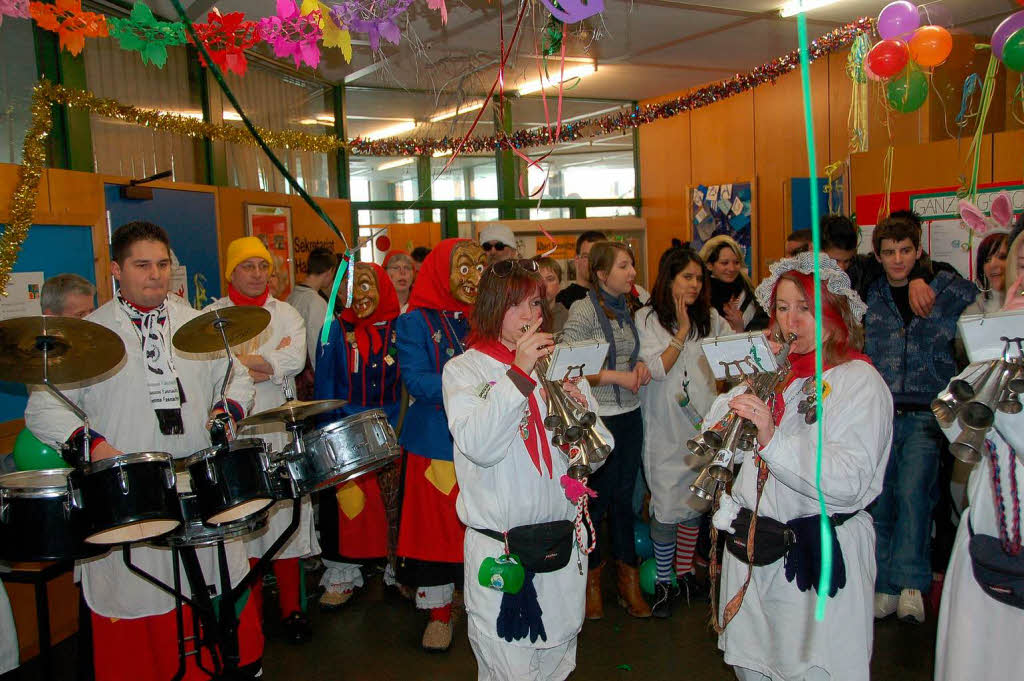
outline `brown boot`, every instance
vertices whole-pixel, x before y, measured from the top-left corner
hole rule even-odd
[[[585,616],[587,620],[597,620],[603,618],[603,607],[601,589],[601,577],[604,563],[588,570],[586,594],[586,599]]]
[[[649,605],[644,598],[639,587],[639,577],[638,568],[616,560],[617,576],[618,603],[625,608],[628,614],[637,618],[650,618],[652,613]]]

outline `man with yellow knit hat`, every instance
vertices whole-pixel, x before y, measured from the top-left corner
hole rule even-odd
[[[295,376],[302,371],[306,360],[306,343],[305,324],[300,314],[290,305],[270,294],[269,278],[273,263],[271,255],[258,237],[243,237],[232,241],[228,246],[225,273],[229,282],[228,295],[210,304],[206,309],[251,305],[263,307],[271,313],[271,324],[256,338],[236,348],[235,352],[256,385],[254,414],[282,405],[295,394]],[[295,533],[276,555],[272,565],[278,586],[280,610],[286,635],[292,642],[300,643],[311,639],[311,629],[300,605],[300,558],[320,553],[312,520],[312,507],[308,496],[303,500],[300,525]],[[291,502],[281,502],[271,509],[268,531],[246,541],[250,559],[259,559],[286,529],[291,519]],[[268,442],[274,451],[279,451],[291,441],[282,424],[269,426],[249,427],[240,432],[240,437],[257,437]]]

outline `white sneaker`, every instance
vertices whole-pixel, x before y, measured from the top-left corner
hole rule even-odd
[[[903,589],[900,595],[896,612],[899,619],[907,622],[922,623],[925,621],[925,611],[922,594],[918,589]]]
[[[874,600],[874,617],[877,619],[882,619],[891,615],[897,611],[899,603],[901,599],[895,595],[883,593],[875,593]]]

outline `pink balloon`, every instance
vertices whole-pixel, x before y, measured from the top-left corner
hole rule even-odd
[[[1002,59],[1003,48],[1009,37],[1018,30],[1024,27],[1024,11],[1019,11],[1009,16],[1000,23],[993,33],[991,43],[992,52],[997,58]]]
[[[917,6],[906,0],[898,0],[885,6],[881,11],[877,20],[877,30],[882,39],[895,39],[912,34],[920,25],[920,18]]]

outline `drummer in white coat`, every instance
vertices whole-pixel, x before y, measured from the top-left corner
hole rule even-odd
[[[235,306],[261,306],[272,314],[270,325],[256,338],[234,349],[256,385],[254,414],[279,406],[295,396],[295,377],[303,369],[306,359],[306,328],[301,315],[290,305],[273,297],[268,289],[272,257],[258,237],[243,237],[230,242],[227,251],[225,273],[229,281],[228,294],[207,306],[207,310]],[[318,554],[320,550],[312,518],[312,505],[308,495],[302,499],[300,526],[276,555],[271,564],[277,581],[280,610],[286,635],[295,643],[309,641],[312,635],[309,622],[302,610],[300,600],[301,580],[299,558]],[[268,529],[246,540],[251,559],[260,559],[292,521],[292,501],[282,501],[271,507]],[[281,451],[291,440],[282,423],[270,426],[250,427],[241,431],[240,437],[258,437],[268,442],[274,451]]]
[[[650,369],[652,381],[641,394],[644,434],[643,466],[651,497],[650,532],[654,548],[657,571],[652,616],[664,618],[670,616],[677,596],[682,588],[689,603],[707,596],[707,591],[694,579],[694,556],[701,517],[710,505],[690,493],[689,488],[699,473],[701,461],[687,450],[685,443],[698,434],[704,414],[709,410],[717,394],[714,375],[701,349],[701,340],[707,337],[731,334],[731,327],[710,304],[710,289],[704,285],[705,267],[698,254],[690,248],[677,246],[666,251],[660,259],[658,273],[649,304],[636,312],[635,317],[640,340],[640,357]],[[679,587],[671,587],[673,573],[678,576]]]
[[[119,283],[117,295],[86,318],[119,334],[127,351],[125,361],[102,381],[63,392],[87,414],[95,431],[90,444],[93,462],[123,453],[166,452],[180,460],[211,446],[206,424],[211,416],[222,411],[218,402],[226,368],[226,358],[203,361],[181,355],[171,344],[174,332],[199,314],[176,296],[167,296],[171,264],[169,241],[165,230],[149,222],[135,222],[120,226],[112,235],[112,274]],[[97,681],[167,681],[179,667],[173,598],[129,572],[118,549],[101,557],[81,563],[82,589],[92,616],[95,674]],[[25,414],[26,424],[44,443],[82,445],[82,426],[75,414],[45,390],[32,391]],[[262,636],[254,600],[249,597],[240,618],[241,665],[257,664],[262,654]],[[173,566],[170,551],[136,543],[132,548],[132,562],[165,583],[173,583]],[[242,418],[252,406],[253,384],[246,372],[234,370],[226,392],[233,417]],[[225,543],[232,584],[237,584],[247,572],[247,556],[242,542],[232,541]],[[204,576],[213,589],[220,591],[215,549],[197,549]],[[189,673],[197,673],[194,656],[189,656]]]
[[[533,375],[537,359],[551,351],[551,334],[539,331],[543,318],[542,283],[532,260],[507,260],[493,264],[482,276],[473,316],[469,350],[445,365],[442,382],[445,409],[454,443],[454,461],[461,492],[456,504],[459,518],[467,527],[464,546],[465,592],[469,639],[477,660],[479,680],[518,679],[563,680],[575,667],[577,637],[583,622],[587,562],[573,536],[576,507],[568,500],[560,482],[568,468],[568,459],[552,444],[542,421],[546,414],[545,396]],[[510,595],[481,585],[477,576],[485,560],[504,555],[504,543],[478,531],[498,532],[560,520],[563,528],[572,533],[558,544],[568,562],[560,568],[538,574],[527,573],[521,599],[535,589],[534,608],[528,610],[529,631],[514,631],[507,618],[515,601]],[[592,402],[587,382],[565,383],[565,391],[584,404]],[[597,432],[611,445],[611,435],[598,419]]]
[[[771,274],[755,291],[760,303],[772,316],[772,332],[795,336],[790,353],[791,371],[767,405],[742,386],[717,399],[706,420],[714,424],[730,410],[757,426],[756,453],[747,452],[730,494],[723,493],[713,523],[720,530],[729,532],[740,508],[757,511],[759,532],[776,520],[795,532],[796,542],[783,557],[752,570],[729,550],[724,558],[718,618],[749,579],[749,585],[737,613],[720,636],[719,645],[740,681],[820,681],[824,680],[867,681],[872,648],[875,565],[873,523],[864,509],[879,495],[888,458],[892,427],[892,400],[885,383],[859,349],[864,337],[859,323],[866,307],[850,286],[848,277],[831,258],[821,256],[823,327],[823,428],[821,488],[833,529],[833,570],[825,620],[815,621],[815,608],[821,552],[816,478],[817,422],[813,423],[815,344],[813,254],[805,253],[772,264]]]
[[[0,675],[19,667],[19,647],[16,628],[11,608],[7,594],[2,582],[0,582]]]

